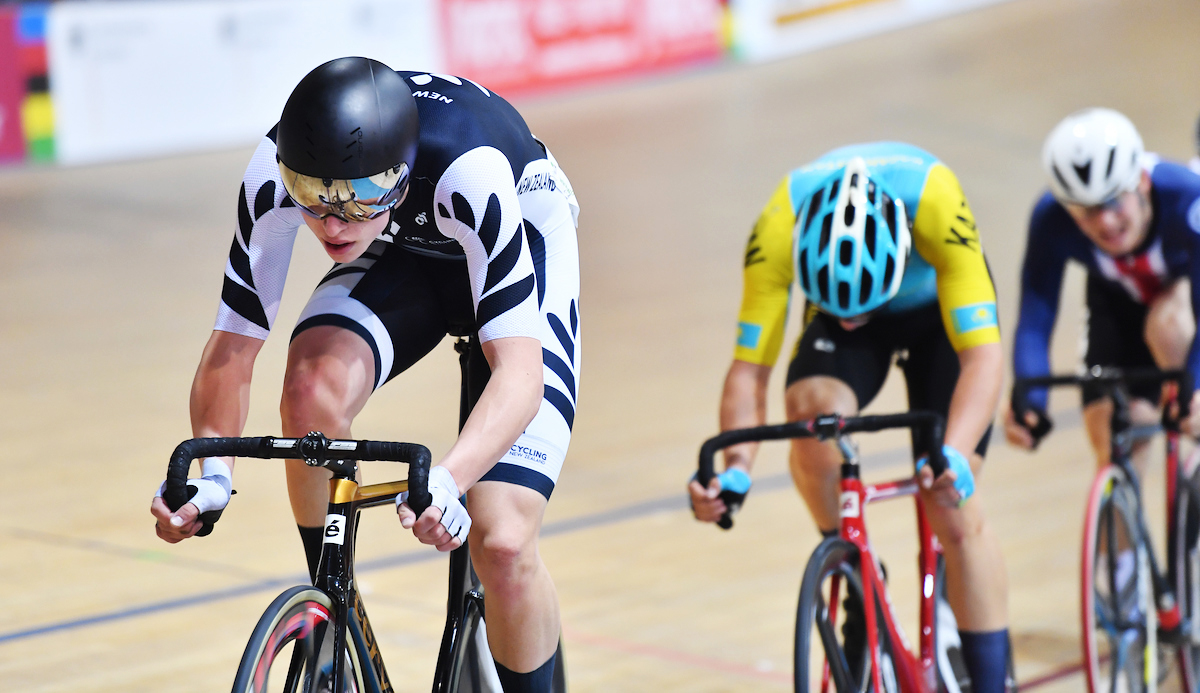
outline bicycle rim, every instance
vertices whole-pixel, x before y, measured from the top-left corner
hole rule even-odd
[[[232,689],[233,693],[365,693],[358,653],[350,646],[345,653],[343,685],[335,687],[330,679],[333,659],[332,603],[324,592],[310,586],[297,586],[289,589],[278,596],[264,612],[254,630],[243,654]]]
[[[829,691],[864,693],[874,690],[863,612],[862,587],[858,549],[840,538],[828,538],[819,545],[808,562],[802,583],[797,614],[794,660],[794,686],[798,693]],[[885,632],[879,631],[880,676],[885,693],[898,691],[889,645]]]
[[[1184,478],[1177,491],[1175,516],[1172,520],[1170,536],[1171,566],[1174,579],[1173,585],[1182,618],[1182,639],[1179,646],[1178,656],[1184,691],[1200,691],[1200,547],[1197,542],[1200,535],[1200,471],[1195,464],[1188,464],[1185,469],[1196,469],[1190,478]],[[1200,454],[1200,447],[1193,453]]]
[[[1142,693],[1155,690],[1157,683],[1157,619],[1147,549],[1142,541],[1136,518],[1136,500],[1120,469],[1110,466],[1101,471],[1093,482],[1085,517],[1081,583],[1081,609],[1083,652],[1089,690],[1106,693]]]

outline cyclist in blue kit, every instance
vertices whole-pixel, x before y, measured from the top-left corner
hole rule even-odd
[[[560,625],[556,591],[536,545],[543,516],[565,456],[574,419],[580,359],[578,296],[577,203],[567,177],[511,104],[471,80],[419,72],[397,72],[372,59],[353,57],[322,64],[302,79],[249,162],[237,200],[237,221],[215,325],[192,385],[191,416],[194,436],[239,436],[245,423],[253,364],[275,321],[297,230],[306,225],[335,264],[318,284],[292,333],[281,403],[282,434],[290,438],[318,430],[333,438],[350,438],[352,421],[376,389],[414,364],[450,334],[472,336],[465,383],[472,409],[457,440],[429,473],[432,504],[419,518],[398,498],[399,521],[422,541],[446,552],[460,546],[470,532],[471,562],[485,588],[489,645],[506,693],[551,691]],[[173,514],[158,497],[151,504],[159,537],[172,543],[191,537],[199,530],[198,514],[222,509],[230,500],[232,458],[207,458],[191,501]],[[289,459],[286,474],[291,504],[312,574],[321,554],[329,472]]]
[[[1200,346],[1194,338],[1200,285],[1200,177],[1185,167],[1144,151],[1142,138],[1127,117],[1111,109],[1093,108],[1071,114],[1055,127],[1044,144],[1043,161],[1051,189],[1038,200],[1031,216],[1021,278],[1020,309],[1013,350],[1013,368],[1015,377],[1043,376],[1050,372],[1049,345],[1057,314],[1063,274],[1068,260],[1082,264],[1087,270],[1086,366],[1189,368],[1195,383],[1200,383]],[[1047,394],[1045,390],[1031,392],[1027,402],[1013,402],[1005,417],[1006,438],[1015,445],[1030,449],[1051,424],[1046,412]],[[1084,421],[1098,464],[1108,464],[1112,403],[1097,389],[1083,390]],[[1136,424],[1157,421],[1160,392],[1156,387],[1135,389],[1131,414]],[[1190,433],[1200,432],[1197,394],[1192,395],[1191,416],[1183,425]]]

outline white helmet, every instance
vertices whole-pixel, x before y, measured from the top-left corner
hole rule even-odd
[[[1084,206],[1094,206],[1108,202],[1121,193],[1135,188],[1142,172],[1143,142],[1132,122],[1120,112],[1104,108],[1090,108],[1069,115],[1054,128],[1046,139],[1043,150],[1043,165],[1049,177],[1051,191],[1059,201]]]

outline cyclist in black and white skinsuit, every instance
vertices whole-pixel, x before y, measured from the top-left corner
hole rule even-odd
[[[477,334],[469,360],[468,385],[474,409],[457,441],[430,474],[434,505],[417,519],[405,504],[399,507],[401,522],[426,543],[451,551],[473,530],[472,559],[486,590],[490,642],[506,690],[539,690],[550,681],[559,632],[556,594],[536,548],[541,518],[561,468],[573,426],[580,357],[578,298],[577,204],[568,179],[510,103],[467,79],[416,72],[397,72],[363,58],[344,58],[316,68],[293,92],[280,123],[262,140],[246,170],[217,320],[192,387],[192,422],[195,436],[238,436],[244,424],[252,364],[276,317],[298,227],[307,224],[336,264],[320,281],[292,333],[281,408],[284,437],[320,430],[330,437],[350,438],[350,424],[374,390],[415,363],[449,334]],[[415,160],[354,181],[322,179],[320,170],[300,172],[305,156],[284,150],[285,127],[322,129],[321,115],[289,116],[294,102],[336,99],[351,101],[353,88],[402,93],[396,74],[415,100]],[[288,462],[288,487],[312,572],[320,551],[329,473]],[[155,499],[159,536],[174,542],[196,533],[195,514],[228,502],[229,460],[206,461],[197,499],[174,515]],[[372,137],[369,125],[342,138],[348,150],[368,157]],[[461,491],[468,493],[471,515],[457,501]],[[314,197],[305,192],[304,183],[321,188]]]

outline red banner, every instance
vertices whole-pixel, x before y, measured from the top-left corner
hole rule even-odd
[[[16,38],[17,4],[0,5],[0,162],[19,160],[25,158],[25,145],[21,127],[20,106],[24,93],[23,77]]]
[[[718,57],[720,53],[721,0],[441,0],[447,63],[451,73],[470,78],[500,92],[553,86],[649,70]]]

